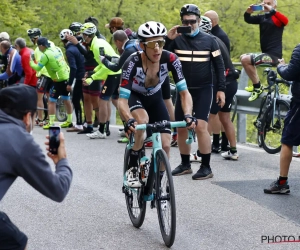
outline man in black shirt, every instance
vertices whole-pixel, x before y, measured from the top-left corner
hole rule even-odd
[[[260,33],[260,44],[262,53],[258,53],[254,54],[253,53],[241,55],[240,60],[247,74],[251,80],[254,85],[247,87],[244,89],[252,93],[248,100],[252,101],[256,100],[263,91],[255,66],[262,64],[276,66],[278,62],[278,59],[282,58],[282,38],[284,27],[288,24],[288,20],[286,16],[276,10],[276,0],[264,0],[262,4],[265,14],[252,16],[251,14],[255,11],[252,10],[252,5],[249,6],[244,14],[244,21],[250,24],[255,24],[259,25]]]

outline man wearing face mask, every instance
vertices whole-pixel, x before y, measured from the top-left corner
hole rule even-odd
[[[56,166],[53,172],[40,147],[34,140],[31,134],[35,117],[37,100],[36,90],[28,85],[23,85],[15,84],[7,88],[0,90],[0,160],[1,164],[0,173],[0,201],[13,183],[19,176],[40,193],[56,202],[62,202],[68,193],[72,179],[72,173],[67,159],[63,134],[60,134],[60,144],[56,155],[51,154],[47,146],[48,155],[53,161]],[[13,224],[5,213],[0,211],[0,249],[15,249],[22,250],[26,249],[28,239],[26,235],[22,232]]]
[[[186,4],[181,9],[180,14],[182,25],[187,27],[191,27],[191,33],[180,34],[177,31],[179,24],[170,29],[167,36],[165,49],[176,53],[182,64],[182,68],[186,81],[188,89],[193,99],[193,111],[192,115],[197,118],[198,124],[195,130],[197,135],[198,147],[202,155],[202,163],[196,174],[191,177],[195,180],[200,180],[214,177],[210,167],[211,145],[210,136],[207,129],[208,123],[208,118],[213,97],[213,67],[215,71],[217,88],[216,101],[222,108],[225,103],[225,69],[224,64],[218,43],[212,36],[201,31],[199,31],[199,27],[201,20],[199,7],[193,4]],[[185,143],[188,133],[187,129],[183,128],[178,128],[178,138],[177,140],[181,156],[181,164],[172,171],[172,175],[177,176],[185,174],[191,174],[192,172],[190,161],[190,155],[191,147]],[[177,101],[175,107],[175,120],[184,120],[184,115],[182,111],[181,103]]]

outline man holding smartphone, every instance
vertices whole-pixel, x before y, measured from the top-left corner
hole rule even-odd
[[[202,156],[202,163],[197,173],[192,176],[192,179],[197,180],[212,178],[213,174],[210,166],[211,146],[210,136],[207,129],[208,123],[208,118],[213,97],[213,68],[214,68],[217,81],[216,82],[217,88],[216,101],[222,108],[225,103],[225,68],[219,46],[215,39],[210,35],[200,31],[199,27],[201,20],[199,7],[193,4],[186,4],[181,9],[180,14],[182,25],[190,28],[190,32],[179,34],[178,25],[170,29],[167,36],[165,49],[176,53],[182,65],[183,74],[186,80],[187,86],[193,100],[193,111],[192,115],[197,118],[198,126],[194,129],[197,135],[198,147]],[[187,129],[183,128],[178,128],[178,144],[181,157],[181,164],[172,171],[172,175],[177,176],[192,173],[190,158],[191,146],[185,143],[188,133]],[[183,120],[184,116],[179,98],[178,97],[175,106],[175,120]]]
[[[260,39],[261,53],[250,53],[241,55],[240,60],[247,74],[251,80],[254,85],[247,87],[244,89],[252,93],[248,100],[253,101],[257,99],[263,91],[263,87],[260,82],[256,69],[256,66],[262,64],[269,64],[275,67],[278,63],[278,59],[282,58],[282,39],[284,27],[288,24],[288,18],[281,13],[276,10],[277,0],[263,0],[262,5],[250,5],[244,14],[244,21],[250,24],[255,24],[259,25],[260,33]],[[255,11],[260,11],[262,8],[265,13],[261,15],[250,15]]]
[[[9,188],[18,177],[22,177],[26,182],[43,195],[57,202],[62,202],[68,193],[72,179],[72,172],[69,165],[66,154],[64,138],[62,133],[59,134],[60,143],[56,155],[50,153],[47,145],[48,155],[53,161],[56,166],[55,174],[51,169],[50,165],[46,159],[44,154],[39,146],[34,140],[31,134],[32,132],[37,107],[37,99],[36,90],[28,85],[20,84],[15,84],[7,88],[0,90],[0,160],[1,164],[0,173],[0,202]],[[13,249],[22,250],[26,249],[28,239],[26,235],[22,232],[13,224],[5,213],[0,211],[0,249]],[[49,145],[49,140],[44,144]]]

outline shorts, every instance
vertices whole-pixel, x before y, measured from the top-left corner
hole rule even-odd
[[[106,100],[108,101],[112,96],[114,100],[115,99],[118,99],[119,95],[118,89],[120,84],[120,82],[121,74],[117,74],[115,75],[108,75],[108,76],[105,82],[102,87],[101,92],[99,96],[101,99]]]
[[[13,224],[9,218],[4,212],[0,212],[0,250],[6,250],[10,249],[15,250],[24,250],[27,244],[28,239],[26,235],[22,232]]]
[[[191,115],[198,119],[203,120],[207,122],[208,120],[209,115],[211,107],[213,96],[213,87],[211,86],[205,86],[205,87],[194,89],[189,89],[189,91],[192,97],[193,103],[193,111]],[[177,121],[181,121],[185,119],[181,104],[181,99],[179,94],[177,94],[177,97],[175,107],[175,120]]]
[[[136,92],[132,91],[129,98],[128,103],[131,112],[137,109],[143,109],[147,112],[149,119],[149,123],[153,123],[163,121],[170,121],[170,117],[162,96],[162,91],[160,90],[154,94],[150,96],[145,96]],[[167,129],[162,130],[161,133],[167,133],[171,134],[171,130],[166,128]]]
[[[103,81],[99,80],[95,80],[90,84],[92,85],[86,86],[83,85],[82,89],[83,93],[88,94],[92,96],[96,96],[99,97],[101,89],[101,86]]]
[[[300,144],[300,135],[299,131],[300,125],[300,103],[297,103],[293,101],[290,104],[290,109],[288,112],[284,121],[284,126],[281,139],[281,143],[291,146],[299,146]]]
[[[40,93],[49,93],[50,90],[53,84],[53,80],[50,78],[46,76],[42,75],[42,76],[38,78],[37,85],[36,84],[37,90],[37,92]]]
[[[253,66],[257,66],[263,64],[265,64],[273,66],[277,66],[278,62],[279,64],[278,60],[279,58],[269,54],[265,53],[251,53],[249,54],[251,57],[251,63]]]
[[[217,91],[214,87],[213,100],[211,107],[210,113],[215,115],[216,114],[220,111],[229,113],[231,111],[232,101],[236,93],[238,88],[237,84],[238,84],[236,80],[231,81],[226,83],[225,98],[225,103],[223,107],[221,108],[216,101],[216,95]]]
[[[52,88],[50,90],[50,100],[52,99],[57,100],[59,96],[68,97],[69,95],[69,91],[66,89],[68,81],[66,79],[65,81],[59,82],[53,82]]]
[[[19,83],[20,79],[21,81],[22,76],[20,76],[16,73],[13,73],[13,75],[9,77],[9,79],[7,81],[8,86],[13,85],[11,84]]]

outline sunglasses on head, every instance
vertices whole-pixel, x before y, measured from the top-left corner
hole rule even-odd
[[[192,24],[190,25],[196,24],[197,20],[193,19],[195,20],[182,20],[182,24],[187,25]]]
[[[152,41],[144,42],[143,44],[148,48],[154,49],[157,45],[161,48],[165,45],[165,40],[156,40]]]

